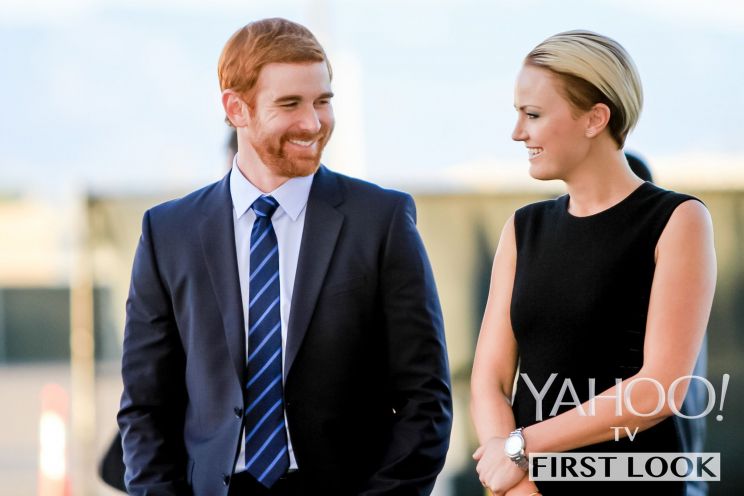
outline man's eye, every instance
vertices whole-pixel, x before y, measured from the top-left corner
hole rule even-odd
[[[283,108],[293,108],[297,106],[297,102],[288,102],[290,103],[285,103],[280,106]]]
[[[328,99],[323,99],[316,102],[316,105],[323,106],[330,104],[330,100]]]
[[[526,113],[528,119],[535,119],[539,117],[539,115],[534,113]]]

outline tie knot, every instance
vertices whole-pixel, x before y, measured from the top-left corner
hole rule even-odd
[[[280,204],[271,196],[261,196],[256,200],[255,200],[251,207],[254,211],[257,217],[261,218],[265,217],[270,219]]]

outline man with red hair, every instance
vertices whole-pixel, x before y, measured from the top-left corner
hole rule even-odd
[[[131,494],[287,495],[312,494],[429,494],[446,455],[451,427],[451,397],[442,319],[432,272],[415,224],[415,208],[411,196],[337,174],[320,164],[320,156],[333,131],[331,68],[323,49],[307,28],[283,19],[267,19],[249,24],[234,34],[223,49],[218,71],[227,123],[237,130],[238,151],[226,178],[185,197],[153,208],[145,214],[128,299],[122,370],[124,388],[118,420],[122,432],[127,486]]]

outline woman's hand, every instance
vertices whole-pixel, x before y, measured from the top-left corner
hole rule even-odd
[[[529,496],[535,493],[539,494],[539,490],[534,482],[530,481],[526,473],[522,480],[515,486],[506,492],[504,496]]]
[[[480,480],[484,487],[488,488],[494,496],[504,496],[506,492],[518,484],[526,476],[525,471],[521,470],[516,464],[505,455],[504,448],[505,438],[495,437],[490,439],[476,450],[472,457],[478,462],[476,469]]]

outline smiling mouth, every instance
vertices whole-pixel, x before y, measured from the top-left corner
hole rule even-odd
[[[300,140],[290,139],[289,142],[295,145],[303,147],[308,148],[315,144],[318,140]]]
[[[543,148],[539,147],[527,147],[527,148],[529,159],[533,159],[542,154],[543,150]]]

